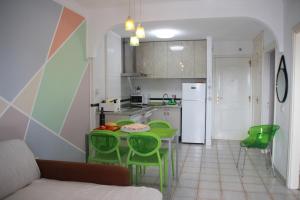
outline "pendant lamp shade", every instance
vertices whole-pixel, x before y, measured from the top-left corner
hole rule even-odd
[[[131,36],[130,39],[130,46],[139,46],[139,38],[135,36]]]
[[[135,30],[135,24],[133,19],[129,16],[128,17],[125,22],[125,30],[127,31],[131,31]]]
[[[140,38],[138,39],[145,38],[145,31],[143,26],[139,23],[136,29],[136,37]]]

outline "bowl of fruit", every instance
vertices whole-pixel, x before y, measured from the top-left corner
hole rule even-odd
[[[120,125],[119,127],[116,123],[112,122],[109,122],[105,123],[105,125],[101,125],[100,127],[96,128],[96,130],[103,130],[116,131],[120,129]]]

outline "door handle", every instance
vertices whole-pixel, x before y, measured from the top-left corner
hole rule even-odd
[[[257,98],[256,96],[256,102],[258,105],[259,100],[258,96]]]
[[[217,102],[218,105],[220,102],[223,98],[224,97],[217,96],[216,100]]]
[[[251,96],[248,96],[249,104],[251,101]]]

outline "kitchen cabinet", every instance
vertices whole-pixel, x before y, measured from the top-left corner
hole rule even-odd
[[[173,127],[174,128],[178,129],[179,135],[181,132],[181,108],[177,107],[163,107],[159,108],[156,108],[158,109],[153,111],[151,116],[150,117],[151,120],[164,120],[170,122]]]
[[[148,77],[153,77],[154,71],[154,42],[143,42],[145,43],[140,43],[136,50],[136,64],[138,72],[147,76]]]
[[[172,47],[177,47],[182,46],[180,41],[175,41],[173,42],[168,42],[168,47],[167,52],[168,50],[167,59],[167,67],[168,69],[167,78],[181,78],[182,76],[183,70],[183,66],[181,56],[181,51],[177,50],[172,50]]]
[[[154,55],[153,59],[154,69],[154,78],[166,78],[168,74],[168,64],[167,60],[168,48],[168,43],[166,42],[153,42],[154,46]]]
[[[194,78],[194,68],[195,58],[194,41],[182,41],[183,50],[181,51],[182,69],[181,78]]]
[[[195,41],[194,46],[195,44],[195,49],[194,53],[195,58],[194,63],[194,77],[197,78],[206,78],[207,68],[207,44],[206,40],[198,40],[200,41]]]
[[[207,58],[207,47],[206,40],[197,40],[193,41],[180,41],[158,42],[141,42],[140,46],[136,47],[136,64],[138,72],[147,76],[151,78],[206,78]],[[172,47],[177,47],[177,49],[172,49]],[[182,47],[182,49],[178,49],[178,47]]]

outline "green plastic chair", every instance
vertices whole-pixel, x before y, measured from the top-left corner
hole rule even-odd
[[[89,139],[89,153],[88,162],[91,163],[98,163],[117,164],[121,165],[125,162],[122,162],[122,158],[127,155],[128,149],[119,147],[120,141],[120,139],[118,135],[111,131],[105,130],[95,130],[90,133],[88,137]]]
[[[151,128],[172,128],[172,126],[169,122],[162,120],[153,120],[148,123],[148,124],[150,127]]]
[[[118,126],[122,126],[135,123],[133,120],[129,119],[121,119],[115,122]]]
[[[270,148],[274,137],[277,131],[278,129],[279,131],[280,126],[276,125],[257,125],[259,126],[254,126],[249,129],[248,133],[248,137],[240,142],[240,148],[237,162],[236,166],[239,170],[239,162],[241,154],[242,149],[244,149],[244,155],[243,166],[241,171],[241,175],[243,176],[246,156],[247,154],[247,149],[252,148],[260,149],[262,150],[269,149],[269,154],[272,168],[272,172],[274,176],[275,176],[273,163],[271,159],[271,152]],[[268,169],[267,163],[268,163],[267,159],[267,155],[265,156],[266,162],[266,166]]]
[[[172,128],[172,126],[169,122],[162,120],[153,120],[148,123],[148,124],[150,128]],[[172,153],[171,157],[172,161],[172,174],[174,178],[175,169],[174,171],[174,149],[172,149]],[[165,152],[168,149],[164,148],[160,148],[162,149],[160,150]]]
[[[163,189],[163,176],[167,174],[167,167],[168,163],[167,158],[167,153],[163,153],[159,151],[159,150],[161,146],[161,141],[159,137],[154,134],[150,132],[145,133],[145,132],[141,133],[130,133],[127,139],[129,147],[129,151],[127,159],[127,165],[130,167],[135,165],[136,167],[136,173],[135,180],[137,185],[138,179],[137,181],[140,167],[153,166],[158,166],[159,168],[160,184],[160,190],[162,193]],[[164,175],[163,172],[163,167],[162,160],[164,160]]]

